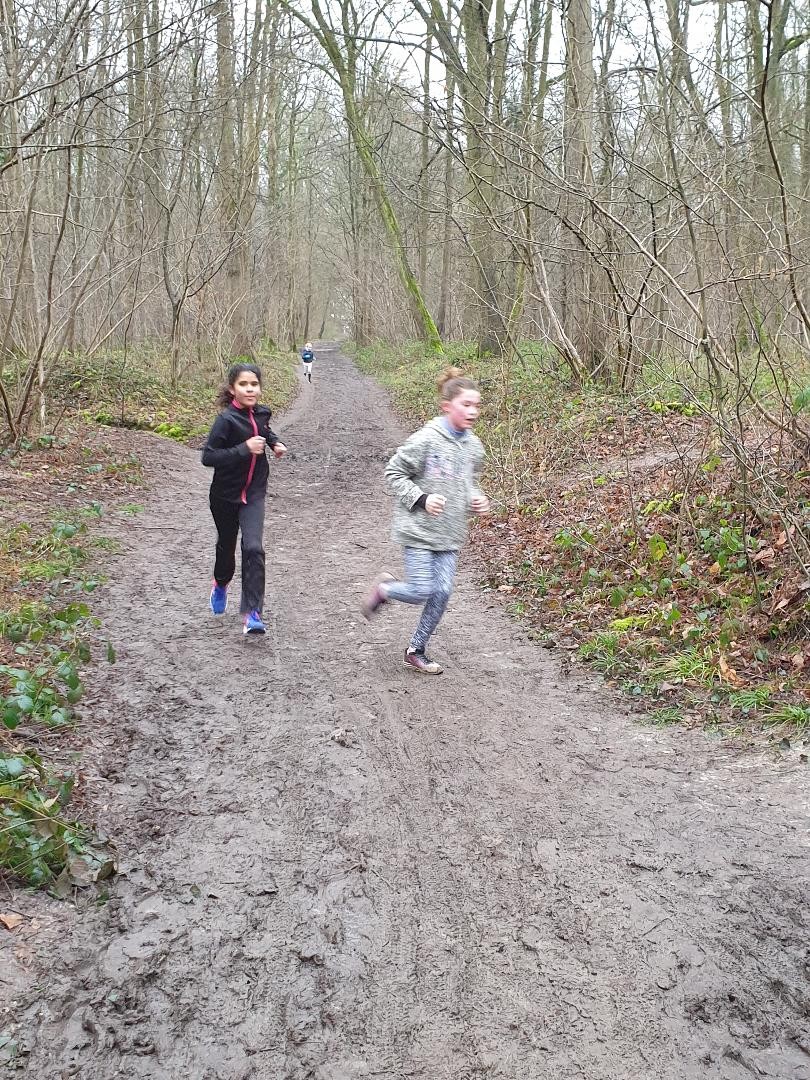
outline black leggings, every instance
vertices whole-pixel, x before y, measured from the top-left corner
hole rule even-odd
[[[232,580],[235,572],[235,557],[237,537],[241,528],[242,580],[241,612],[262,611],[265,589],[265,553],[263,545],[265,502],[263,497],[244,504],[237,504],[210,497],[210,505],[217,531],[214,579],[218,585],[225,586]]]

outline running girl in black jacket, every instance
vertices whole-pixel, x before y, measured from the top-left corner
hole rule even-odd
[[[265,501],[269,470],[264,448],[268,445],[277,458],[281,458],[287,449],[269,426],[271,412],[269,407],[258,404],[261,388],[261,370],[253,364],[235,364],[228,372],[228,383],[220,392],[218,403],[222,408],[211,429],[202,454],[203,465],[215,468],[210,491],[210,505],[217,531],[214,577],[210,599],[211,611],[216,615],[224,614],[227,604],[227,588],[235,573],[235,555],[237,536],[241,528],[242,572],[241,612],[244,618],[244,634],[264,634],[266,629],[262,618],[265,584],[265,554],[263,544]]]

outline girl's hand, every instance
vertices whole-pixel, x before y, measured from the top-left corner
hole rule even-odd
[[[276,442],[272,447],[272,451],[276,458],[280,460],[287,451],[287,448],[284,444],[280,442]]]
[[[254,436],[246,440],[246,444],[249,449],[250,453],[257,456],[263,453],[266,445],[266,441],[264,437],[260,436]]]
[[[439,516],[443,511],[447,500],[444,496],[436,494],[429,494],[425,503],[425,511],[432,516]]]
[[[490,509],[490,502],[487,496],[481,494],[472,497],[470,503],[470,507],[473,513],[480,515],[488,513]]]

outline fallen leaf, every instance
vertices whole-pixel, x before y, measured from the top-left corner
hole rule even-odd
[[[514,591],[514,586],[509,584],[503,584],[498,586],[498,591],[502,593],[510,593]]]
[[[810,580],[805,580],[791,593],[784,596],[773,605],[770,612],[771,615],[783,610],[794,603],[798,599],[803,598],[810,589]]]
[[[791,660],[791,664],[795,669],[800,670],[804,668],[805,662],[805,658],[802,652],[798,652],[794,654]]]
[[[735,671],[728,663],[724,655],[721,652],[718,665],[721,675],[726,681],[734,685],[740,685],[742,681]]]
[[[18,927],[24,920],[23,916],[16,913],[5,913],[0,915],[0,922],[7,930],[12,931]]]
[[[709,569],[708,572],[710,575],[715,576],[719,574],[721,570],[720,564],[716,560]]]
[[[84,855],[73,856],[68,862],[62,874],[67,874],[68,881],[70,886],[85,887],[97,882],[105,880],[113,875],[116,869],[114,861],[110,858],[99,853],[88,850]]]
[[[774,543],[774,547],[779,548],[784,547],[788,540],[788,536],[792,538],[795,533],[795,526],[791,525],[788,530],[782,530]]]
[[[751,557],[751,561],[754,563],[772,562],[775,558],[776,554],[774,547],[768,546],[758,551]]]

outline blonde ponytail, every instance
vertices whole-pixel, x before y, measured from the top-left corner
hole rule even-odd
[[[463,370],[453,366],[445,368],[437,382],[440,401],[451,401],[461,393],[469,390],[478,391],[478,387],[475,381],[464,374]]]

